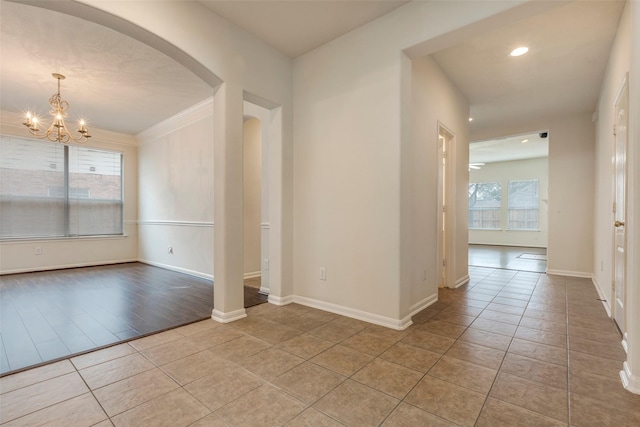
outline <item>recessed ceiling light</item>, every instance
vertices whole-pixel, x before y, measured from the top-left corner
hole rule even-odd
[[[469,117],[468,121],[471,122],[473,121],[473,118],[471,117]]]
[[[530,140],[527,139],[524,139],[520,142],[522,143],[526,143]]]
[[[519,56],[523,55],[529,51],[528,47],[519,47],[510,52],[510,56],[516,57]]]

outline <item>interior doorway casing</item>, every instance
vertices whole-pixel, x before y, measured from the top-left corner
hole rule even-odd
[[[627,166],[629,106],[628,87],[628,80],[625,75],[614,104],[614,175],[613,226],[612,230],[613,238],[613,255],[612,302],[613,318],[622,333],[626,334],[626,284],[627,280],[626,269],[626,240],[627,236],[625,223],[627,210]]]
[[[438,233],[437,244],[438,248],[437,252],[438,256],[437,264],[440,271],[438,275],[438,287],[455,287],[455,260],[453,224],[455,220],[454,191],[454,180],[455,172],[453,166],[455,162],[455,134],[438,121],[438,160],[437,213],[437,227]]]

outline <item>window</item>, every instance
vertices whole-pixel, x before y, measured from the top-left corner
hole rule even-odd
[[[119,235],[123,233],[122,161],[122,153],[7,136],[0,136],[0,238],[64,237],[98,235]]]
[[[469,229],[488,229],[493,230],[500,229],[501,195],[501,183],[497,182],[489,182],[485,183],[469,183]]]
[[[508,186],[508,230],[539,230],[539,224],[538,220],[539,214],[539,203],[538,180],[513,181],[509,181]]]

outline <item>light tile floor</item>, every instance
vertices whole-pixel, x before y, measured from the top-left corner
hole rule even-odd
[[[125,426],[281,426],[457,426],[640,426],[640,397],[623,390],[618,374],[625,356],[617,331],[605,312],[589,280],[513,271],[471,268],[472,281],[458,290],[441,290],[439,301],[414,317],[414,324],[405,331],[396,331],[294,304],[282,307],[265,304],[249,309],[249,318],[226,325],[204,321],[0,379],[0,423],[4,425]]]

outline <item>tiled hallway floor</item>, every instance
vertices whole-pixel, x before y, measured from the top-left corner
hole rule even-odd
[[[640,397],[623,390],[618,374],[625,356],[618,333],[605,312],[590,280],[472,267],[470,284],[457,290],[441,290],[439,301],[413,318],[415,324],[404,331],[396,331],[294,304],[282,307],[265,304],[249,309],[249,317],[225,326],[208,320],[0,379],[0,423],[8,425],[192,426],[377,426],[636,426],[640,425]]]

